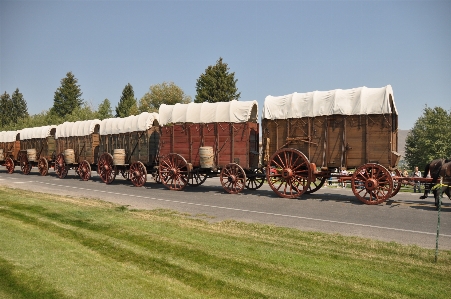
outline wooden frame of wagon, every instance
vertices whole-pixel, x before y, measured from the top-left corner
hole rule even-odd
[[[340,89],[322,92],[296,93],[279,97],[268,96],[265,100],[262,123],[262,163],[267,166],[267,178],[271,187],[278,196],[292,198],[317,191],[332,174],[332,168],[356,168],[352,176],[338,176],[342,180],[349,179],[355,196],[365,204],[378,204],[395,195],[401,186],[397,179],[400,175],[397,166],[400,156],[398,152],[398,116],[394,100],[392,87],[389,85],[381,88],[371,88],[363,87],[345,90]],[[391,176],[391,171],[395,171],[395,177]]]
[[[19,131],[2,131],[0,134],[0,149],[1,153],[0,156],[0,163],[7,168],[6,169],[9,174],[13,173],[15,168],[16,164],[19,165],[20,142],[19,137]]]
[[[229,102],[209,103],[197,103],[166,105],[161,105],[159,110],[161,130],[159,169],[159,175],[162,182],[166,187],[172,190],[182,190],[186,185],[199,186],[205,181],[207,177],[218,176],[224,189],[230,193],[237,193],[242,191],[244,186],[257,189],[261,186],[263,178],[257,183],[255,182],[258,165],[258,144],[259,126],[257,122],[258,116],[258,105],[256,101],[239,102],[235,100]]]

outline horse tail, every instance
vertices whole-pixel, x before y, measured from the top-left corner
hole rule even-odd
[[[428,173],[429,173],[431,163],[427,163],[429,164],[426,164],[425,169],[422,176],[424,178],[426,178]]]

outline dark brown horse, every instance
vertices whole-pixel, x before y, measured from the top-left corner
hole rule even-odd
[[[451,162],[446,162],[448,163],[443,164],[440,170],[439,175],[441,178],[442,176],[442,182],[444,186],[441,187],[442,194],[446,194],[451,200]],[[439,200],[439,196],[438,191],[434,190],[435,204],[437,208],[438,206]]]

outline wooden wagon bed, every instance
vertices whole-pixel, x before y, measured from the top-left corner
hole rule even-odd
[[[395,194],[393,190],[393,180],[385,177],[395,170],[399,161],[398,146],[398,118],[392,89],[389,85],[382,88],[368,88],[364,87],[347,90],[318,91],[302,94],[296,93],[280,97],[268,96],[265,101],[262,123],[263,164],[268,165],[268,169],[280,169],[280,174],[268,175],[269,183],[276,193],[284,197],[297,197],[306,192],[310,193],[316,191],[330,175],[332,169],[356,169],[357,174],[365,174],[365,179],[358,175],[350,180],[358,183],[359,188],[354,189],[356,196],[366,203],[377,203],[386,199]],[[297,169],[299,176],[291,173],[284,163],[292,163],[292,159],[298,159],[297,163],[305,164]],[[365,192],[360,192],[363,181],[371,185]],[[321,180],[320,185],[315,184],[317,179]]]
[[[16,163],[18,166],[19,160],[20,146],[19,131],[2,131],[0,134],[0,163],[6,167],[8,173],[13,173]]]
[[[161,131],[159,172],[163,183],[171,190],[181,190],[188,184],[195,186],[202,184],[208,176],[220,174],[222,186],[230,193],[237,193],[241,191],[246,183],[246,173],[253,172],[258,166],[258,145],[259,127],[257,121],[257,101],[242,102],[232,101],[217,103],[198,103],[167,105],[162,105],[159,112],[160,116]],[[211,150],[211,163],[202,163],[202,149]]]

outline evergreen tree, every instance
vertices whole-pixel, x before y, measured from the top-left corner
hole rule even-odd
[[[20,120],[25,118],[29,116],[28,111],[27,104],[24,98],[22,93],[20,93],[18,87],[14,92],[11,97],[12,103],[12,112],[11,117],[13,122],[16,123]]]
[[[75,109],[81,107],[83,101],[81,98],[82,93],[79,85],[77,85],[78,81],[71,72],[66,73],[66,77],[61,80],[61,86],[55,91],[54,98],[54,104],[51,111],[60,117],[64,117],[69,114]]]
[[[124,88],[119,102],[118,105],[115,110],[116,110],[116,117],[125,117],[138,114],[137,100],[134,96],[134,94],[133,87],[132,87],[129,82]]]
[[[442,158],[451,158],[451,129],[451,111],[449,112],[440,107],[430,108],[426,107],[422,116],[418,119],[409,133],[406,139],[405,152],[406,150],[405,159],[411,168],[417,166],[421,169],[425,165],[435,159]]]
[[[10,95],[5,91],[0,97],[0,126],[3,128],[10,124],[12,121],[11,115],[12,113],[12,101]]]
[[[241,93],[236,92],[238,91],[236,85],[237,79],[234,79],[235,73],[228,73],[229,68],[227,64],[223,62],[221,57],[214,66],[209,66],[196,82],[196,90],[197,94],[195,98],[196,103],[208,102],[212,103],[219,102],[227,102],[235,99],[238,100]]]
[[[101,120],[113,117],[111,105],[110,101],[107,98],[99,105],[97,113],[98,114],[98,118]]]
[[[141,98],[139,108],[139,112],[158,112],[160,105],[163,104],[173,105],[177,103],[181,103],[185,104],[191,102],[191,97],[185,94],[181,88],[172,82],[163,82],[163,83],[150,86],[149,91]]]

